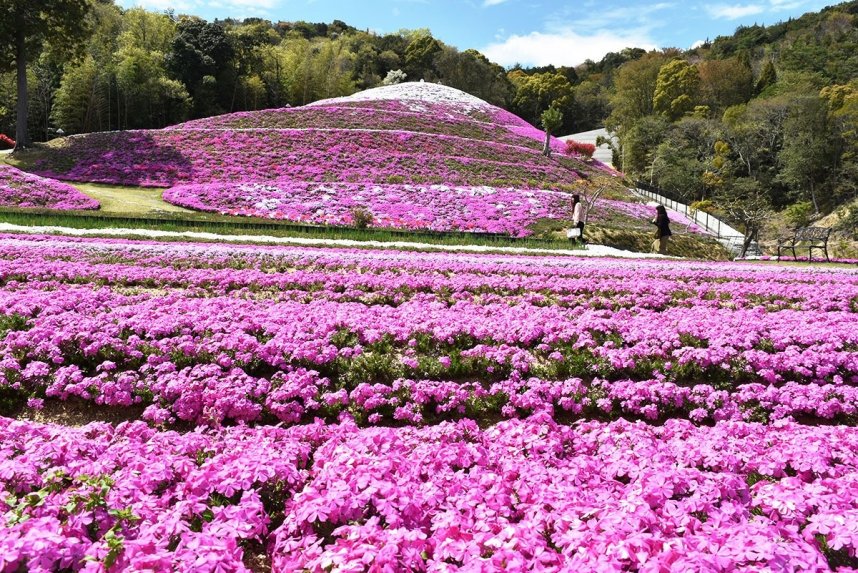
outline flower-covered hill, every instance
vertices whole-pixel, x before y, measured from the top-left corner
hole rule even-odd
[[[69,180],[172,188],[163,195],[166,201],[193,209],[231,215],[252,216],[315,224],[353,225],[357,222],[355,210],[360,209],[371,226],[446,231],[496,232],[520,236],[529,235],[538,220],[571,220],[569,193],[591,187],[610,187],[605,196],[618,201],[604,201],[590,214],[592,222],[620,221],[624,228],[647,228],[648,211],[643,217],[612,169],[600,163],[565,154],[565,143],[552,139],[553,156],[542,155],[543,133],[520,118],[457,89],[430,83],[408,83],[372,89],[346,97],[320,101],[308,106],[231,114],[192,121],[161,130],[94,133],[70,137],[52,146],[34,167],[40,174]]]
[[[68,184],[30,174],[10,166],[0,164],[0,207],[31,208],[47,208],[61,210],[90,210],[99,208],[99,203]]]
[[[415,184],[491,185],[557,189],[569,188],[588,167],[572,158],[549,159],[540,155],[540,132],[517,117],[455,89],[432,84],[409,84],[374,89],[346,98],[328,100],[300,108],[236,114],[194,121],[163,130],[104,132],[69,137],[53,147],[37,168],[40,173],[70,180],[169,187],[181,183],[203,183],[217,181],[257,181],[283,177],[310,182],[410,183]]]

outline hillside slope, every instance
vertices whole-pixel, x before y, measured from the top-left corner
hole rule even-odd
[[[265,180],[287,175],[304,181],[370,181],[382,184],[395,176],[396,182],[539,185],[556,190],[572,186],[584,164],[574,160],[552,161],[539,154],[541,133],[521,119],[456,89],[432,84],[413,83],[374,89],[348,98],[327,100],[303,107],[230,114],[189,122],[162,130],[135,130],[86,134],[60,139],[39,169],[44,174],[72,180],[168,187],[178,183],[235,180]]]
[[[510,113],[456,89],[429,83],[407,83],[368,90],[348,97],[326,100],[302,107],[230,114],[180,124],[163,130],[109,132],[72,136],[51,145],[33,168],[42,175],[73,181],[165,187],[165,201],[196,210],[288,220],[306,223],[502,233],[517,236],[530,235],[538,222],[541,229],[562,228],[571,218],[570,192],[590,193],[602,187],[603,196],[592,211],[590,220],[643,231],[652,213],[628,194],[616,172],[601,163],[563,154],[564,142],[552,139],[553,157],[541,155],[543,132]]]

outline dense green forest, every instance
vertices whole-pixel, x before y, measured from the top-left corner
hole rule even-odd
[[[608,84],[600,83],[602,65],[590,62],[577,68],[504,69],[473,49],[461,51],[434,38],[429,30],[406,30],[384,35],[356,29],[339,20],[329,24],[251,19],[208,22],[192,16],[120,8],[110,0],[94,0],[80,28],[86,30],[86,39],[76,54],[52,49],[50,38],[29,58],[28,69],[30,133],[35,141],[50,139],[58,128],[67,134],[114,129],[157,128],[189,119],[229,112],[302,105],[323,98],[345,95],[391,82],[418,80],[441,82],[518,113],[538,126],[541,113],[553,104],[564,112],[564,123],[560,131],[569,132],[601,126],[608,112]],[[0,76],[0,132],[15,135],[16,76],[11,65]],[[643,50],[631,50],[623,55],[609,55],[604,66],[609,69]],[[4,4],[21,3],[25,0],[0,0],[0,13]],[[65,44],[64,34],[59,34],[53,44]],[[14,48],[0,44],[7,58]]]
[[[783,210],[789,223],[799,226],[858,196],[858,2],[851,1],[772,26],[741,27],[731,36],[718,38],[686,53],[670,50],[646,53],[616,69],[610,87],[610,112],[604,124],[619,137],[615,149],[615,163],[630,174],[686,201],[712,202],[754,234],[774,210]],[[858,214],[854,213],[847,225],[858,228]]]
[[[549,106],[562,112],[561,132],[570,133],[605,126],[615,133],[615,164],[630,175],[687,201],[714,201],[750,231],[772,210],[789,208],[789,215],[797,224],[858,196],[858,0],[767,27],[752,25],[688,51],[669,49],[649,52],[633,47],[578,66],[504,69],[474,50],[461,51],[434,38],[429,30],[408,30],[382,35],[358,29],[338,20],[328,24],[251,19],[208,22],[196,17],[117,7],[111,0],[50,0],[48,4],[87,5],[87,15],[76,23],[46,22],[37,42],[27,46],[28,126],[35,141],[53,138],[59,129],[66,134],[105,130],[162,127],[188,119],[236,111],[300,105],[393,82],[422,79],[456,87],[516,113],[536,125]],[[15,135],[17,93],[13,44],[0,44],[0,133]],[[14,12],[25,0],[0,0],[0,12]],[[77,50],[68,50],[68,37],[72,30],[80,37]]]

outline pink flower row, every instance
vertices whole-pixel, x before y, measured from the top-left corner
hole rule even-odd
[[[378,571],[585,571],[654,570],[674,571],[797,570],[814,572],[855,570],[858,545],[858,429],[839,427],[809,427],[788,423],[764,425],[735,422],[700,428],[679,420],[656,427],[623,421],[560,426],[544,415],[481,429],[471,420],[425,428],[357,428],[347,418],[339,425],[314,424],[287,429],[238,427],[182,434],[156,431],[139,422],[69,428],[0,418],[0,509],[4,514],[4,533],[0,538],[0,567],[6,571],[192,570],[198,572],[247,571],[249,552],[267,554],[273,570],[366,570],[368,562]]]
[[[71,137],[63,147],[55,149],[37,167],[40,173],[69,180],[166,187],[179,183],[200,183],[216,181],[261,181],[280,177],[319,182],[344,181],[360,183],[433,183],[459,185],[505,184],[520,187],[555,187],[574,183],[577,174],[547,159],[534,149],[448,136],[396,131],[364,131],[341,129],[276,130],[176,130],[107,132]]]
[[[318,224],[339,225],[354,225],[354,209],[363,209],[372,215],[371,227],[502,233],[525,237],[533,232],[528,227],[541,218],[572,219],[570,195],[560,192],[488,187],[459,187],[443,185],[387,185],[301,182],[284,178],[258,183],[215,183],[178,186],[165,191],[164,198],[167,202],[193,209],[232,215],[244,215]]]
[[[239,112],[195,120],[167,128],[167,130],[200,129],[305,129],[312,128],[335,129],[365,129],[399,131],[414,131],[432,134],[447,135],[541,149],[543,133],[535,128],[526,124],[506,125],[476,121],[466,114],[452,113],[446,105],[439,110],[437,105],[426,111],[409,111],[337,105],[315,105],[310,106],[246,112]],[[557,150],[562,150],[561,144],[555,144]]]
[[[671,307],[732,310],[759,308],[770,311],[854,312],[858,307],[858,275],[851,270],[829,267],[805,268],[722,262],[647,260],[482,254],[415,253],[383,250],[248,246],[221,244],[176,244],[134,240],[8,235],[0,235],[0,275],[8,280],[110,283],[120,287],[199,288],[221,295],[245,289],[264,291],[268,300],[302,300],[306,291],[312,291],[315,298],[343,302],[371,302],[372,295],[403,302],[419,295],[445,301],[471,301],[478,297],[481,302],[525,301],[542,306],[600,309],[640,308],[658,311]]]

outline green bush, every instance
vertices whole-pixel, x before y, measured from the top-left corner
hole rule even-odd
[[[854,240],[858,240],[858,203],[849,208],[845,216],[838,225],[838,228],[846,232]]]
[[[361,207],[354,207],[351,211],[354,226],[360,229],[364,229],[368,227],[372,224],[374,219],[372,213],[365,208]]]
[[[806,226],[810,223],[813,212],[813,205],[808,201],[792,204],[784,210],[784,215],[789,224],[794,227],[802,227]]]

